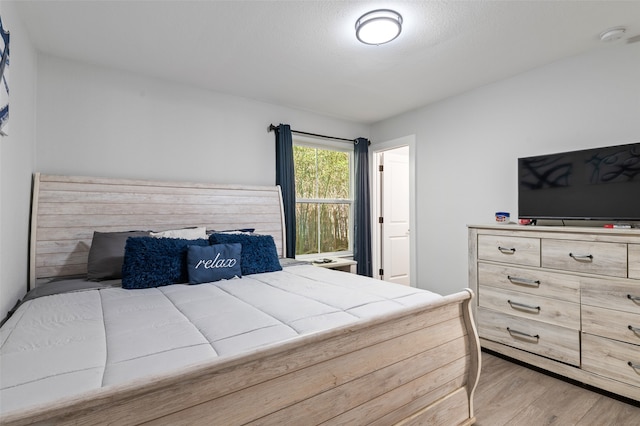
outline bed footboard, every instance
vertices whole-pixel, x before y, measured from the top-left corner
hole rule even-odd
[[[480,371],[479,343],[470,309],[471,291],[467,290],[446,297],[438,302],[328,331],[315,334],[247,354],[196,366],[176,374],[98,390],[60,403],[13,414],[0,420],[5,425],[46,424],[92,425],[108,423],[122,425],[146,424],[223,425],[341,424],[402,425],[424,424],[435,425],[470,424],[474,422],[473,395]]]

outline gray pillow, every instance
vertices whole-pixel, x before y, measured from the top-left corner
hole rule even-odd
[[[93,281],[99,281],[111,279],[118,279],[122,277],[122,268],[124,257],[126,240],[130,237],[150,236],[150,231],[99,232],[94,231],[92,242],[88,255],[87,274],[87,279]]]

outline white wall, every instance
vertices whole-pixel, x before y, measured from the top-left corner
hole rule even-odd
[[[44,173],[174,180],[180,180],[274,185],[275,181],[275,156],[274,133],[267,133],[268,124],[288,123],[293,129],[350,138],[369,136],[369,126],[334,119],[318,115],[141,76],[79,63],[40,54],[38,64],[37,170]]]
[[[44,173],[266,184],[274,184],[274,136],[266,130],[269,123],[289,123],[295,129],[344,137],[370,136],[375,143],[415,134],[416,144],[418,286],[447,294],[467,286],[467,223],[490,223],[496,210],[516,211],[516,157],[640,140],[640,43],[616,46],[562,61],[474,91],[370,126],[304,112],[44,55],[36,55],[10,3],[4,3],[0,11],[12,33],[12,94],[10,136],[0,140],[0,158],[2,165],[0,295],[0,317],[23,294],[26,281],[30,174],[36,170]],[[37,75],[37,103],[34,83]]]
[[[640,43],[609,46],[595,52],[567,59],[373,125],[371,130],[373,144],[411,134],[416,134],[416,163],[418,255],[417,286],[446,294],[468,286],[467,263],[467,224],[492,223],[495,211],[508,211],[517,218],[517,157],[640,141]]]
[[[2,194],[0,201],[0,320],[26,292],[28,276],[28,241],[31,177],[33,172],[59,174],[274,185],[275,181],[275,159],[274,134],[266,132],[269,124],[289,123],[295,129],[344,137],[369,137],[369,126],[207,91],[196,88],[38,54],[31,44],[11,3],[3,3],[0,13],[11,34],[11,72],[10,136],[0,139],[1,180]]]
[[[0,13],[5,28],[10,31],[10,65],[9,72],[10,102],[10,117],[7,137],[0,137],[0,316],[1,320],[10,308],[23,296],[27,288],[28,272],[28,240],[31,176],[33,169],[35,150],[35,116],[36,92],[35,88],[37,55],[12,2],[5,2],[0,5]]]

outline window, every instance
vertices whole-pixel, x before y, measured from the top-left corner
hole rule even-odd
[[[294,157],[296,196],[296,255],[306,255],[324,253],[336,254],[351,251],[352,183],[352,152],[347,146],[343,148],[302,144],[296,141],[294,147]]]

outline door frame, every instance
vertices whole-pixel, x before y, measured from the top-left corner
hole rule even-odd
[[[370,162],[373,166],[371,169],[372,195],[371,193],[372,231],[372,248],[374,255],[372,256],[373,278],[380,278],[378,272],[381,267],[380,259],[380,255],[382,248],[382,242],[380,236],[380,228],[378,222],[378,218],[381,214],[380,209],[380,195],[381,191],[380,182],[380,176],[378,170],[378,153],[405,146],[409,146],[409,190],[410,232],[409,236],[410,242],[410,285],[415,288],[418,282],[417,271],[417,237],[416,190],[416,150],[415,135],[410,135],[379,143],[372,144],[370,152],[371,157]]]

